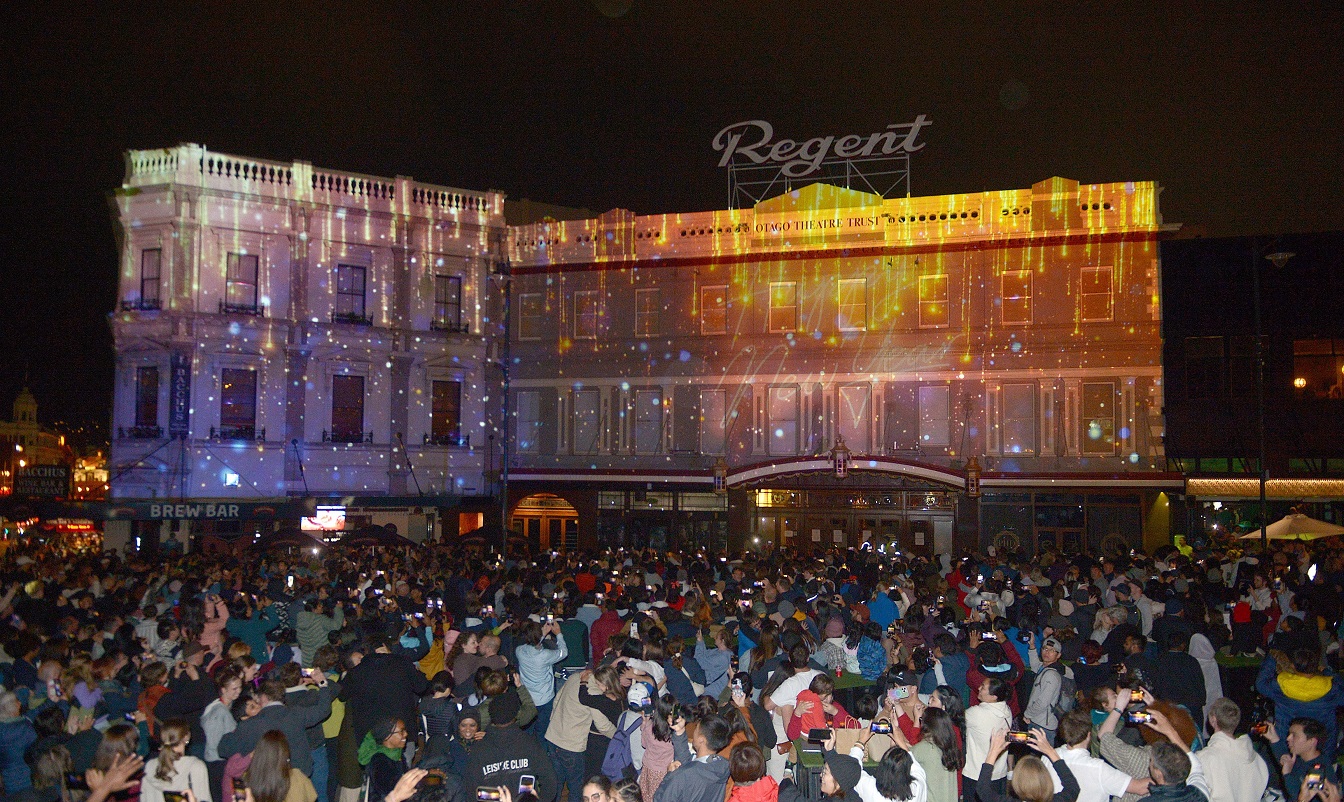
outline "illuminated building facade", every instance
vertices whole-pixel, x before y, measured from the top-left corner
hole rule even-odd
[[[1167,540],[1166,490],[1180,491],[1180,476],[1167,473],[1163,448],[1163,384],[1158,239],[1162,226],[1155,183],[1088,184],[1055,177],[1025,189],[893,200],[819,183],[741,209],[642,216],[618,209],[593,219],[539,222],[510,228],[509,520],[542,544],[767,547],[865,543],[926,552],[973,546],[1053,543],[1064,548],[1120,549]]]
[[[170,149],[129,151],[124,183],[113,195],[120,251],[119,298],[111,318],[116,354],[110,495],[135,533],[253,531],[252,515],[269,528],[285,499],[335,497],[397,499],[404,533],[419,538],[458,531],[458,518],[442,514],[462,497],[486,497],[489,392],[484,375],[489,265],[503,257],[503,195],[321,169],[304,162],[274,162],[215,153],[186,143]],[[108,540],[129,538],[131,532],[111,520]]]
[[[7,421],[0,421],[0,496],[8,496],[13,492],[16,475],[28,467],[70,465],[73,455],[62,434],[45,428],[38,422],[37,413],[38,406],[36,398],[28,388],[24,387],[15,398],[12,407],[12,418]]]

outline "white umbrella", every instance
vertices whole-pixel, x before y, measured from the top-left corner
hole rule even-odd
[[[1266,527],[1266,537],[1271,540],[1311,540],[1340,535],[1344,535],[1344,527],[1315,519],[1300,513],[1292,513]],[[1256,528],[1243,535],[1238,539],[1255,540],[1261,537],[1260,529]]]

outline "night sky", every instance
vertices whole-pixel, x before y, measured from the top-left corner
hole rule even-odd
[[[107,193],[122,183],[124,150],[197,142],[223,152],[478,189],[601,212],[617,206],[648,213],[726,208],[727,179],[709,142],[728,123],[755,118],[771,121],[779,138],[871,133],[926,113],[932,120],[912,165],[915,196],[1022,187],[1056,174],[1088,182],[1155,180],[1163,184],[1163,218],[1215,235],[1344,229],[1344,47],[1344,11],[1339,1],[1254,4],[1142,2],[771,3],[548,0],[532,3],[242,3],[161,4],[10,2],[0,14],[4,185],[0,246],[0,415],[4,417],[28,367],[43,419],[107,424],[113,359],[106,316],[116,301],[116,256]]]

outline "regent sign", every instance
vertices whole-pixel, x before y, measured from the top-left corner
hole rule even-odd
[[[856,134],[818,137],[799,142],[788,139],[773,140],[774,130],[771,124],[763,120],[752,120],[734,123],[723,128],[714,138],[712,144],[714,150],[723,152],[718,167],[731,166],[739,156],[757,165],[778,165],[785,176],[798,179],[818,169],[830,158],[843,159],[888,156],[899,153],[913,153],[923,148],[925,143],[917,142],[921,130],[932,124],[925,114],[919,114],[913,122],[888,125],[885,130],[865,136]]]

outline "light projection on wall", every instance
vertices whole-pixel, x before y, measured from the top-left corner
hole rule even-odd
[[[1155,468],[1160,449],[1161,350],[1156,237],[1160,226],[1156,184],[1140,182],[1090,185],[1056,177],[1027,189],[895,200],[821,184],[803,187],[744,209],[646,216],[615,210],[595,219],[547,222],[511,229],[510,252],[519,317],[514,321],[514,385],[534,412],[524,467],[588,470],[620,465],[707,471],[715,455],[726,454],[734,468],[826,453],[841,436],[857,456],[886,456],[953,466],[971,454],[990,456],[991,470],[1094,470]],[[667,402],[661,455],[631,447],[637,392],[660,391]],[[726,432],[716,431],[715,392],[728,410]],[[584,443],[571,439],[581,426]]]

